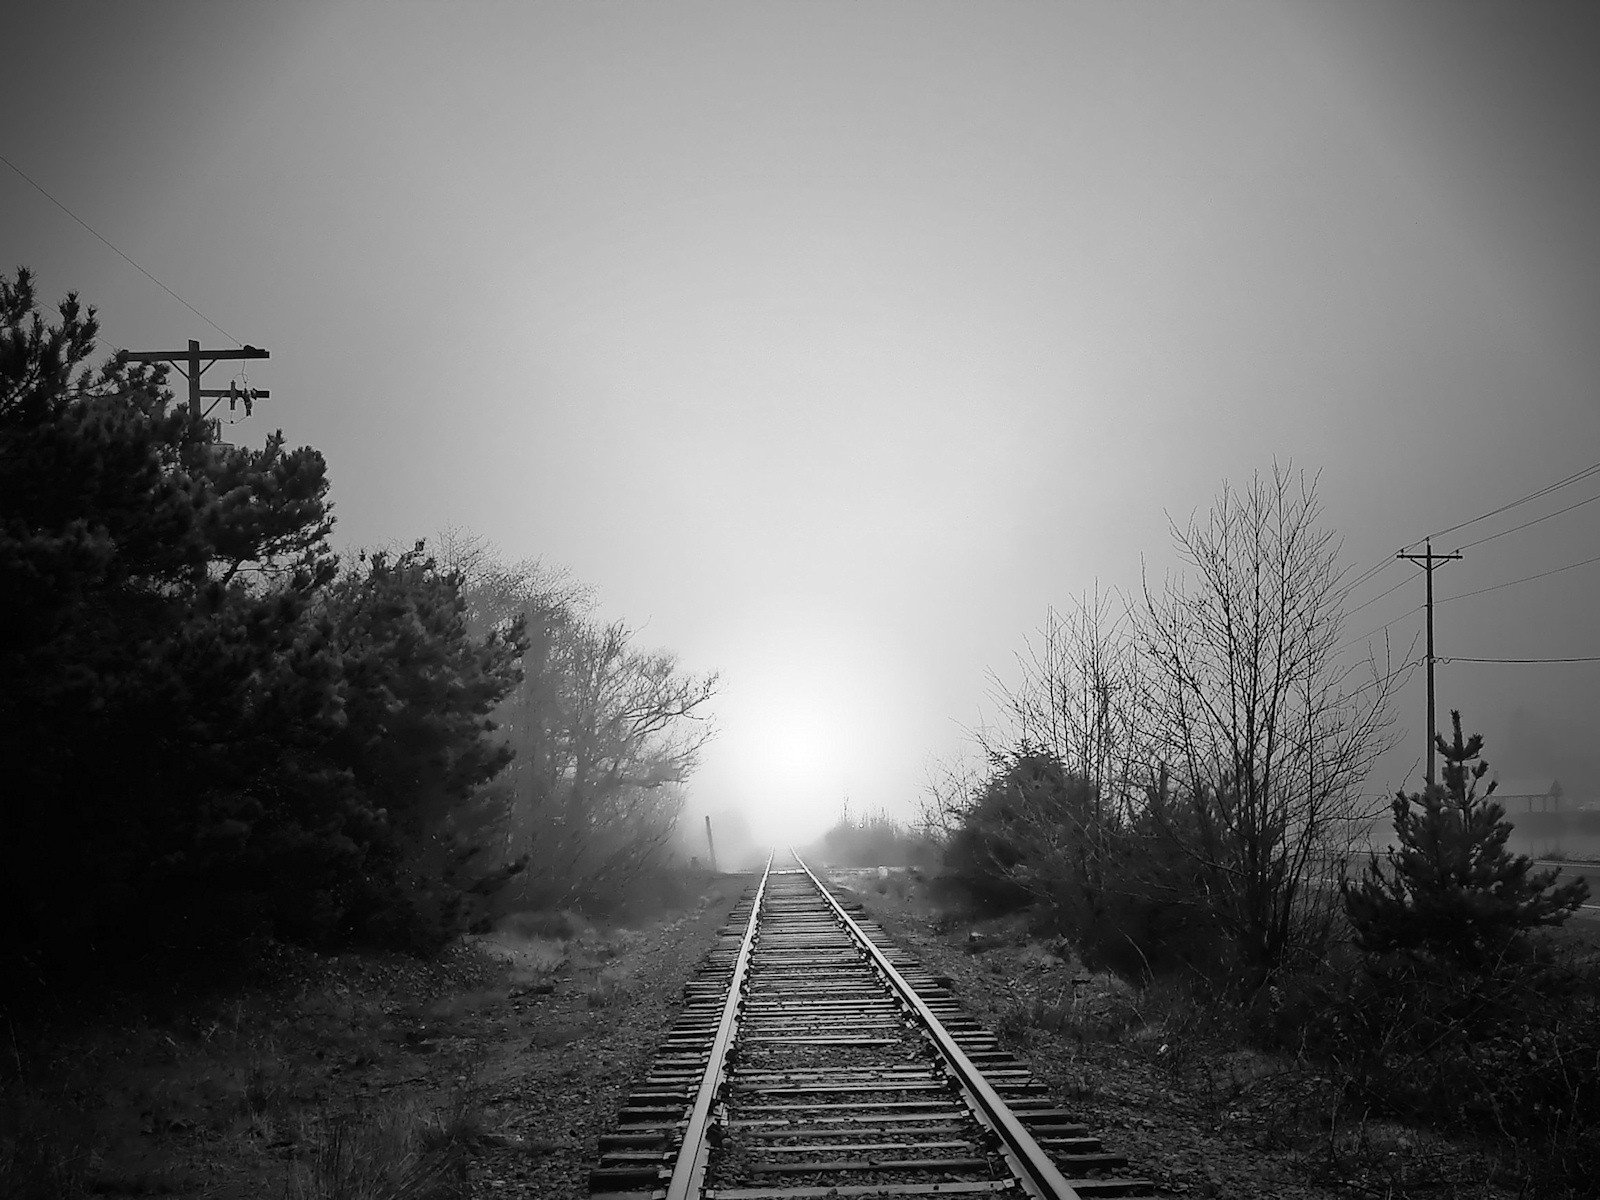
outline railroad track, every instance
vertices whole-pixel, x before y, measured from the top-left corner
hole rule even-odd
[[[893,947],[857,906],[843,906],[807,868],[772,870],[770,861],[758,885],[742,900],[703,969],[686,987],[686,1008],[658,1052],[648,1076],[622,1109],[617,1130],[600,1138],[601,1158],[589,1181],[596,1200],[799,1200],[839,1196],[1027,1196],[1052,1200],[1111,1197],[1145,1200],[1157,1194],[1150,1181],[1121,1177],[1127,1161],[1105,1149],[994,1037],[961,1011],[942,980]]]

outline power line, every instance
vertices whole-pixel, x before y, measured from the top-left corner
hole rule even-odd
[[[1479,595],[1561,573],[1600,561],[1600,556],[1595,556],[1584,560],[1528,576],[1443,599],[1438,602],[1443,603]]]
[[[1379,573],[1386,567],[1393,564],[1394,559],[1386,554],[1376,560],[1358,576],[1343,587],[1342,591],[1347,593],[1359,586],[1368,579]]]
[[[1401,580],[1391,587],[1350,610],[1345,615],[1347,617],[1376,602],[1391,594],[1407,583],[1414,577],[1408,577]]]
[[[1373,688],[1384,686],[1403,673],[1406,677],[1391,690],[1396,691],[1405,686],[1416,669],[1423,664],[1424,658],[1411,658],[1420,637],[1420,630],[1408,648],[1405,658],[1401,665],[1359,686],[1349,693],[1346,699],[1352,699]]]
[[[1390,688],[1386,688],[1386,693],[1391,696],[1405,686],[1411,676],[1423,663],[1424,659],[1417,659],[1390,673],[1361,685],[1342,697],[1346,701],[1352,701],[1376,687],[1385,687],[1397,676],[1405,674],[1406,678]]]
[[[1363,571],[1355,578],[1340,586],[1335,599],[1341,602],[1368,580],[1380,573],[1386,567],[1393,564],[1394,560],[1391,556],[1385,555]]]
[[[1480,515],[1441,530],[1432,533],[1407,545],[1404,549],[1409,549],[1429,538],[1442,536],[1517,507],[1600,472],[1600,463],[1596,463],[1570,475],[1538,489],[1520,498],[1501,505]]]
[[[1526,658],[1496,658],[1458,657],[1442,658],[1438,661],[1449,663],[1455,662],[1472,663],[1507,664],[1575,663],[1600,662],[1600,656],[1577,656],[1575,657]]]
[[[1394,624],[1423,610],[1425,605],[1419,604],[1375,629],[1357,638],[1351,639],[1337,647],[1335,653],[1367,640],[1385,631]]]
[[[1542,521],[1561,515],[1600,499],[1600,492],[1595,495],[1561,509],[1526,522],[1520,525],[1487,536],[1458,548],[1458,551],[1473,547],[1495,539],[1527,528]]]
[[[0,153],[0,160],[87,231],[174,299],[229,340],[237,345],[242,344],[237,338],[201,312],[86,222],[4,155]]]

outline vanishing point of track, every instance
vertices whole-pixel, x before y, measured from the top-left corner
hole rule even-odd
[[[644,1079],[622,1110],[617,1131],[601,1136],[601,1158],[589,1181],[596,1200],[805,1200],[824,1197],[925,1196],[1148,1199],[1156,1194],[1150,1182],[1121,1176],[1127,1162],[1104,1149],[993,1036],[964,1014],[941,980],[892,946],[858,907],[841,904],[802,862],[797,870],[773,871],[770,862],[759,883],[743,900],[702,970],[686,987],[687,1004]]]

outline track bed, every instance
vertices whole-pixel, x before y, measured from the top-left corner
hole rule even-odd
[[[861,1196],[916,1196],[1155,1197],[1150,1182],[1128,1177],[1125,1159],[1107,1151],[990,1033],[964,1014],[945,984],[892,945],[858,907],[841,905],[803,864],[797,870],[769,870],[740,904],[703,968],[686,989],[688,1003],[642,1084],[622,1110],[617,1131],[601,1137],[601,1162],[591,1175],[591,1192],[609,1200],[775,1200]]]

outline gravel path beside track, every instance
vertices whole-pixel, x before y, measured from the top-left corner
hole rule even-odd
[[[725,876],[694,914],[620,939],[609,977],[603,969],[556,978],[554,992],[542,994],[516,989],[492,1010],[493,1022],[482,1044],[482,1063],[474,1088],[482,1103],[486,1135],[475,1149],[470,1173],[473,1198],[537,1197],[541,1200],[588,1200],[588,1173],[598,1157],[598,1136],[611,1128],[631,1083],[647,1070],[657,1046],[682,1005],[683,988],[745,886],[745,879]]]

